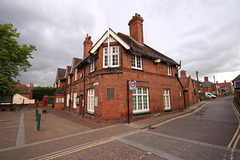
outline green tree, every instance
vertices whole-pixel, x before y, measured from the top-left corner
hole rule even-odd
[[[14,88],[14,84],[16,84],[17,83],[13,80],[18,76],[20,76],[20,71],[22,71],[26,72],[29,67],[31,67],[31,65],[28,60],[29,58],[33,59],[31,52],[32,52],[37,49],[34,45],[30,45],[24,44],[20,45],[16,39],[20,37],[20,33],[17,33],[17,29],[13,27],[14,26],[10,23],[8,24],[0,24],[0,97],[4,97],[11,96],[17,92]]]

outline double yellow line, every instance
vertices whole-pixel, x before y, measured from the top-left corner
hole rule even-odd
[[[105,140],[104,140],[97,142],[82,146],[72,149],[70,149],[66,151],[64,151],[60,153],[58,153],[48,156],[38,159],[39,160],[49,160],[64,156],[76,152],[86,149],[97,146],[103,144],[113,141],[115,139],[107,139]]]
[[[82,145],[82,146],[71,149],[65,150],[67,151],[61,151],[63,152],[53,154],[39,159],[37,160],[49,160],[64,156],[77,152],[83,150],[93,147],[107,143],[115,140],[119,138],[123,138],[122,137],[130,135],[141,131],[139,130],[135,130],[137,131],[131,131],[125,134],[120,135],[115,137],[107,138],[109,139],[102,140],[95,142],[85,145]]]
[[[232,145],[232,149],[230,155],[230,160],[233,160],[233,155],[236,148],[236,144],[237,145],[240,138],[240,132],[239,134],[240,126],[240,115],[237,109],[236,108],[233,103],[231,104],[235,114],[237,116],[239,123],[238,127],[232,139],[227,147],[227,152],[231,147]],[[225,160],[226,160],[226,154],[224,159]]]

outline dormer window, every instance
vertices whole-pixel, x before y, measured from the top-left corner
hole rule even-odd
[[[114,67],[119,67],[119,47],[117,46],[110,46],[109,49],[109,54],[108,51],[108,47],[103,48],[103,68]]]
[[[142,56],[133,54],[131,56],[131,62],[132,68],[137,69],[143,70],[142,69]]]
[[[75,82],[77,79],[77,67],[75,70]]]
[[[171,67],[169,64],[167,67],[168,75],[171,76],[172,76],[172,72]]]
[[[70,76],[68,76],[68,84],[70,84]]]
[[[90,73],[95,71],[95,60],[93,58],[90,62]]]

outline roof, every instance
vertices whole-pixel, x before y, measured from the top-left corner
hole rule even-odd
[[[203,83],[203,87],[211,87],[212,83],[213,85],[214,83],[208,81],[204,81]]]
[[[233,80],[232,81],[232,82],[236,81],[240,81],[240,74]]]
[[[81,62],[82,62],[82,59],[76,58],[74,57],[72,61],[72,63],[71,68],[69,73],[73,73],[74,70],[77,65]]]
[[[181,81],[183,88],[184,89],[188,89],[189,83],[189,79],[191,78],[187,77],[180,77],[179,80]]]
[[[122,38],[117,35],[119,34],[116,34],[110,27],[109,29],[109,38],[110,36],[109,40],[112,36],[112,38],[120,43],[124,48],[129,49],[130,49],[130,47],[126,42],[121,39]],[[92,48],[89,52],[92,54],[94,54],[99,47],[100,47],[103,42],[104,44],[104,42],[108,37],[108,29],[103,35]]]
[[[64,79],[66,70],[67,69],[59,68],[58,67],[57,72],[56,82],[59,80]]]
[[[55,94],[58,95],[63,95],[64,93],[64,88],[63,87],[61,88],[57,88]]]
[[[65,74],[64,78],[67,78],[68,74],[70,73],[71,67],[72,66],[68,66],[67,65]]]
[[[122,33],[118,32],[120,33],[116,34],[130,46],[132,51],[135,52],[136,52],[144,56],[154,59],[162,59],[160,60],[174,65],[178,65],[181,66],[179,64],[172,59],[166,56],[152,48],[145,44],[143,44],[143,45],[139,43],[131,37]]]
[[[231,85],[231,83],[229,82],[225,82],[227,83],[219,83],[217,84],[221,87],[220,88],[230,87]]]

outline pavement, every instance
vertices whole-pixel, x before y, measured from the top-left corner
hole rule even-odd
[[[109,139],[109,137],[118,137],[133,133],[137,131],[150,128],[159,123],[161,123],[172,118],[177,117],[192,112],[207,102],[205,100],[198,103],[181,111],[159,113],[160,115],[146,119],[133,122],[129,124],[121,124],[99,123],[86,119],[82,118],[77,114],[65,110],[61,111],[55,111],[50,107],[38,107],[41,114],[43,109],[47,110],[47,114],[42,114],[41,118],[40,131],[37,131],[37,125],[34,108],[22,108],[20,112],[6,111],[0,112],[0,160],[9,159],[33,159],[69,148]]]

